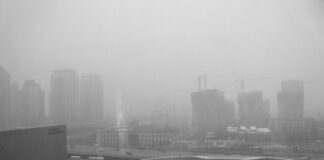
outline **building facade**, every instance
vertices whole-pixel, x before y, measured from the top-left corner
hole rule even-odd
[[[22,124],[22,127],[34,127],[42,125],[42,122],[45,118],[45,94],[39,83],[38,83],[34,80],[26,80],[23,85],[21,92],[21,105],[20,109],[22,110],[21,117],[22,118],[20,124]]]
[[[314,120],[310,119],[306,119],[303,117],[304,111],[304,81],[300,80],[289,80],[281,82],[281,91],[277,94],[278,104],[278,119],[274,123],[274,128],[279,138],[277,140],[287,145],[297,145],[306,144],[313,140],[314,140],[315,132]]]
[[[267,123],[269,121],[270,117],[270,102],[267,100],[263,100],[263,95],[261,91],[249,91],[251,92],[246,92],[239,94],[238,98],[239,110],[239,117],[241,125],[263,127],[268,126]]]
[[[165,145],[171,145],[172,142],[174,142],[174,138],[175,138],[174,134],[173,134],[169,132],[141,132],[143,133],[138,133],[138,145],[141,147],[148,148],[152,148]]]
[[[58,124],[60,124],[75,125],[76,123],[78,113],[79,103],[79,84],[78,75],[72,70],[57,70],[53,72],[51,79],[51,83],[50,104],[50,117],[53,123]]]
[[[205,139],[203,144],[204,148],[228,148],[232,146],[241,141],[242,140],[232,139]]]
[[[278,119],[274,121],[273,122],[273,126],[276,136],[275,135],[277,141],[285,145],[291,145],[289,146],[300,145],[304,145],[312,142],[315,141],[316,135],[316,128],[315,121],[312,119]]]
[[[205,91],[200,91],[194,92],[191,94],[192,110],[192,119],[193,127],[198,130],[205,131],[211,131],[220,130],[229,125],[229,123],[233,120],[234,116],[234,103],[229,102],[224,99],[224,93],[217,90],[203,90]]]
[[[101,79],[99,75],[88,75],[86,76],[82,76],[80,79],[80,110],[79,119],[81,123],[94,123],[105,120],[104,119],[104,113],[103,92],[103,84]]]
[[[301,80],[289,80],[287,81],[283,81],[281,84],[281,91],[277,94],[278,106],[278,118],[281,119],[301,119],[303,118],[304,106],[304,82]]]
[[[116,147],[121,148],[125,147],[142,148],[153,148],[164,147],[169,146],[175,142],[176,138],[176,131],[174,130],[163,129],[152,127],[140,127],[133,130],[121,129],[115,129],[103,131],[98,131],[97,133],[98,143],[100,146],[107,147]]]
[[[126,147],[130,146],[129,140],[130,134],[129,130],[123,129],[111,129],[113,130],[102,131],[98,131],[97,135],[99,138],[99,145],[105,147]]]
[[[21,89],[19,83],[15,82],[11,85],[11,104],[13,115],[12,113],[13,117],[12,120],[12,124],[14,128],[17,127],[21,127],[24,126],[20,123],[23,122],[24,111],[22,109],[23,105],[22,107],[21,93]]]
[[[8,72],[2,67],[0,65],[0,130],[5,130],[11,127],[12,118],[11,101],[11,87],[10,76]]]

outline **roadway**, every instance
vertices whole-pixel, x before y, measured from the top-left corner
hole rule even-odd
[[[252,158],[261,157],[259,156],[253,156],[233,154],[231,155],[226,155],[211,153],[207,153],[193,154],[192,152],[178,151],[163,151],[144,149],[145,150],[136,149],[124,148],[118,149],[110,147],[106,147],[86,146],[76,146],[72,149],[68,144],[68,154],[71,155],[76,155],[97,156],[110,157],[110,159],[121,159],[126,160],[124,159],[135,160],[149,158],[165,157],[180,156],[202,156],[212,158],[216,158],[221,159],[219,158],[229,159]],[[324,158],[324,157],[317,157],[311,156],[313,160],[323,160]],[[292,158],[297,160],[300,158]]]
[[[146,150],[135,149],[125,148],[117,149],[119,148],[106,147],[84,146],[76,146],[72,148],[68,146],[68,151],[69,155],[88,155],[97,156],[120,157],[132,159],[138,159],[151,158],[164,157],[183,156],[187,157],[189,156],[193,156],[193,152],[177,151],[163,151],[144,149]],[[199,156],[223,158],[227,159],[230,158],[236,159],[243,158],[253,158],[258,156],[235,155],[210,154],[206,153],[201,153],[203,154],[199,154]],[[197,156],[197,154],[194,155]]]

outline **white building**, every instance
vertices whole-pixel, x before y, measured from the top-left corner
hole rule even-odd
[[[164,145],[170,145],[174,140],[174,134],[167,132],[144,132],[142,133],[138,133],[138,142],[139,146],[149,148]]]
[[[105,147],[128,147],[129,145],[129,131],[125,129],[114,129],[116,130],[100,131],[99,131],[97,135],[99,139],[99,145]]]
[[[235,144],[239,142],[239,140],[229,139],[207,139],[205,140],[204,141],[204,147],[207,148],[219,147],[224,148],[230,147]]]

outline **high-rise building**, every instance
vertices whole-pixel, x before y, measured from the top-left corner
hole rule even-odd
[[[238,97],[239,111],[239,117],[241,125],[252,126],[264,127],[267,123],[267,122],[270,118],[270,103],[268,100],[264,100],[263,97],[263,93],[260,91],[252,91],[248,92],[240,93]]]
[[[215,131],[227,126],[233,120],[234,116],[234,104],[229,102],[224,99],[224,95],[223,92],[216,90],[202,90],[204,91],[199,91],[191,93],[192,111],[192,119],[193,127],[199,130],[204,131]]]
[[[57,70],[53,72],[51,79],[51,83],[50,104],[50,117],[55,124],[67,124],[68,126],[76,124],[76,116],[78,112],[79,101],[78,82],[78,77],[74,70]]]
[[[11,105],[11,87],[10,76],[8,72],[2,67],[0,65],[0,130],[8,129],[10,126],[12,116]]]
[[[304,82],[301,80],[287,80],[289,81],[284,81],[281,83],[282,89],[277,95],[278,103],[278,118],[281,119],[301,119],[303,118],[304,104]]]
[[[44,120],[45,116],[45,94],[44,92],[38,83],[37,84],[35,80],[26,80],[23,85],[21,92],[21,108],[23,115],[21,115],[23,120],[22,123],[24,127],[33,127],[41,125],[42,120]]]
[[[11,98],[12,116],[12,126],[15,127],[21,127],[24,126],[20,123],[23,122],[24,111],[22,110],[21,93],[21,89],[19,83],[15,82],[11,85]]]
[[[272,127],[271,127],[275,134],[274,135],[274,140],[279,142],[279,144],[292,146],[309,144],[312,142],[316,141],[317,137],[316,132],[316,124],[314,120],[315,119],[307,118],[302,118],[300,119],[277,119],[273,121],[272,122]]]
[[[87,123],[93,123],[101,121],[105,120],[104,119],[104,113],[103,92],[103,84],[101,79],[99,75],[89,75],[85,76],[82,76],[80,80],[80,109],[79,116],[80,122]]]
[[[305,144],[305,141],[309,141],[313,135],[312,130],[312,124],[310,120],[303,118],[304,106],[304,81],[300,80],[289,80],[287,81],[282,81],[281,86],[282,90],[277,94],[278,104],[278,119],[279,120],[275,121],[274,128],[278,135],[275,137],[278,137],[280,142],[281,142],[285,145],[300,145]]]

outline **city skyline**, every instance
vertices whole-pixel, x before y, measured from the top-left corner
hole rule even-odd
[[[80,81],[83,79],[86,81],[85,79],[92,79],[98,83],[99,83],[97,91],[100,87],[99,86],[101,86],[101,90],[102,89],[104,88],[100,81],[102,80],[98,79],[98,75],[93,74],[83,75],[79,77],[77,73],[77,71],[66,69],[60,70],[54,70],[53,73],[58,72],[70,72],[74,74],[75,74],[77,90],[80,90],[82,85],[79,85]],[[51,111],[50,102],[50,91],[44,92],[44,94],[48,95],[43,98],[45,99],[46,97],[46,101],[44,105],[45,106],[44,111],[45,113],[47,111],[46,116],[50,116],[50,109]],[[239,110],[240,105],[235,103],[237,101],[235,100],[228,100],[225,95],[226,95],[226,92],[223,92],[225,100],[231,103],[233,103],[235,109],[235,113],[234,113],[236,118],[239,119],[240,115],[239,116],[240,108]],[[286,84],[284,83],[287,82],[294,81],[302,83],[311,83],[314,81],[294,80],[288,80],[286,81],[282,81],[282,84]],[[24,85],[24,83],[31,82],[35,83],[34,80],[25,80],[21,85],[21,90],[23,89]],[[279,105],[275,106],[271,105],[267,99],[268,106],[272,106],[272,108],[280,109]],[[82,108],[81,101],[82,100],[78,100],[77,104],[77,108]],[[271,118],[279,118],[279,112],[278,112],[274,114],[276,115],[271,115]],[[19,82],[18,84],[15,80],[11,80],[12,82],[13,87],[17,84],[19,88]],[[108,106],[111,110],[115,110],[115,106],[113,104],[112,106]],[[77,99],[82,93],[78,91],[77,92],[76,90],[77,95]],[[304,110],[307,110],[307,106],[305,106],[306,108],[303,107],[303,117],[305,112]],[[315,115],[313,118],[317,119],[322,117],[317,117],[320,115]],[[173,109],[171,108],[166,108],[165,111],[170,111]],[[242,93],[245,93],[254,92],[253,90],[249,91],[249,90]],[[237,94],[237,99],[238,99],[240,95],[242,92],[241,92]],[[102,102],[102,106],[104,106],[103,108],[107,107],[107,105],[104,105],[104,102]],[[106,117],[110,115],[104,114],[104,118],[102,119],[108,118]],[[78,117],[80,113],[77,113],[75,119]],[[280,89],[278,89],[277,93],[280,93]],[[152,111],[150,112],[154,112],[154,108],[153,106]],[[137,117],[141,117],[141,115],[137,115],[139,116],[134,116]],[[302,87],[303,92],[304,91],[304,87]],[[207,88],[206,88],[205,90],[211,90]],[[15,89],[14,87],[12,91],[16,90]],[[40,86],[40,83],[36,85]],[[263,92],[262,89],[260,92],[264,93]],[[102,97],[104,97],[104,94],[102,94]],[[100,98],[97,100],[101,101]],[[123,113],[126,114],[130,114],[128,113]],[[10,74],[9,72],[9,76],[10,78]],[[100,95],[99,93],[99,97],[101,97]],[[284,90],[284,88],[281,89]],[[180,110],[182,110],[181,107]],[[290,86],[286,87],[287,88]],[[92,90],[87,90],[90,91]],[[159,104],[154,104],[157,105]],[[113,114],[115,113],[110,113]]]
[[[224,158],[245,159],[308,159],[324,159],[324,0],[288,0],[282,1],[260,0],[55,0],[0,0],[0,159],[20,160],[19,158],[52,160],[93,159],[127,159],[131,160],[170,159],[220,159]]]
[[[99,75],[91,74],[79,76],[76,71],[66,69],[64,70],[54,70],[51,77],[52,85],[52,91],[46,94],[36,80],[25,80],[21,86],[15,81],[8,83],[11,89],[10,94],[12,101],[9,107],[11,118],[6,118],[11,121],[8,125],[14,127],[22,127],[44,125],[48,123],[53,124],[66,124],[69,126],[84,124],[95,124],[106,119],[117,118],[115,117],[108,117],[104,114],[103,89],[103,85]],[[280,124],[280,120],[302,120],[304,117],[305,104],[303,98],[299,98],[292,100],[289,95],[295,95],[298,91],[304,98],[304,85],[313,81],[295,80],[290,80],[281,82],[281,90],[277,91],[278,97],[278,111],[277,116],[269,116],[269,107],[271,106],[268,100],[263,99],[263,91],[245,91],[238,94],[237,99],[238,104],[233,103],[236,101],[228,101],[225,97],[225,93],[216,89],[211,89],[205,88],[192,92],[192,108],[185,112],[173,105],[173,109],[167,108],[159,110],[148,111],[148,115],[153,114],[157,111],[167,115],[164,120],[151,119],[149,123],[156,124],[159,126],[171,126],[179,127],[176,123],[170,125],[170,120],[180,120],[178,116],[186,117],[188,113],[192,112],[191,118],[193,127],[197,129],[202,129],[204,130],[221,128],[228,125],[233,124],[234,120],[240,120],[240,125],[268,127],[271,119],[278,118]],[[130,114],[124,107],[123,113],[127,118],[127,124],[132,120],[147,119],[142,115]],[[10,74],[2,66],[2,80],[10,78]],[[48,103],[49,114],[45,114],[45,103]],[[55,100],[61,103],[60,107],[56,107],[55,103],[51,100]],[[295,105],[296,100],[300,101],[300,105]],[[116,110],[115,106],[110,106],[112,110]],[[218,126],[213,123],[218,121]],[[242,107],[246,107],[243,113]],[[291,119],[289,115],[296,117]],[[322,117],[311,117],[317,119]],[[157,118],[162,115],[155,115]],[[62,105],[64,101],[67,105]],[[203,112],[204,108],[208,110]],[[211,118],[217,118],[211,121]],[[60,96],[55,98],[55,95]],[[44,101],[47,97],[47,102]],[[33,123],[38,121],[40,123]]]

